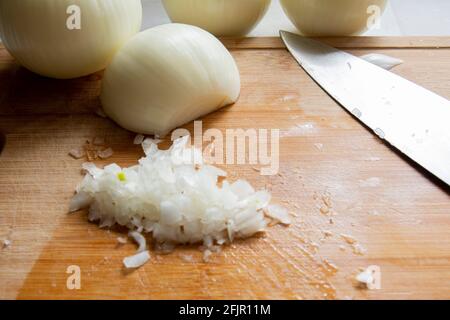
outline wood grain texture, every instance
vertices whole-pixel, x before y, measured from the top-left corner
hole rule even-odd
[[[168,255],[160,255],[152,251],[152,261],[135,272],[127,273],[122,268],[122,258],[135,252],[133,243],[118,248],[116,238],[123,230],[103,230],[87,222],[86,213],[67,215],[68,202],[81,178],[80,169],[82,160],[73,160],[67,154],[70,149],[81,146],[87,138],[103,136],[116,153],[109,161],[125,166],[134,164],[142,154],[140,147],[132,145],[133,134],[94,114],[99,105],[98,96],[101,73],[75,80],[59,81],[39,77],[17,66],[5,50],[0,48],[0,130],[6,134],[6,146],[0,157],[0,240],[11,239],[12,245],[0,250],[0,298],[70,299],[111,298],[140,299],[222,298],[301,299],[346,299],[450,298],[450,192],[424,172],[397,154],[358,123],[329,97],[302,71],[284,48],[276,45],[279,39],[235,41],[229,45],[240,69],[242,80],[242,94],[238,103],[204,118],[204,128],[277,128],[281,130],[280,153],[280,175],[262,178],[250,165],[226,167],[232,179],[245,178],[258,188],[269,187],[276,201],[289,208],[296,215],[290,228],[275,226],[262,236],[238,242],[212,257],[211,262],[205,264],[197,247],[183,247]],[[450,99],[450,59],[449,38],[443,39],[441,49],[418,48],[413,46],[393,47],[391,38],[378,38],[376,46],[352,45],[351,53],[359,55],[377,51],[406,61],[393,71]],[[359,268],[377,264],[382,270],[382,290],[369,291],[358,288],[353,279]],[[81,290],[67,290],[66,267],[77,264],[82,269]],[[362,255],[356,254],[340,234],[352,235],[367,252]],[[332,203],[332,214],[320,212],[325,200]],[[192,255],[194,262],[186,261],[185,255]],[[422,43],[435,43],[426,37]]]
[[[440,48],[450,48],[450,37],[373,37],[355,36],[353,37],[315,37],[314,39],[318,40],[338,48],[394,48],[398,49],[403,48],[431,48],[435,49]],[[254,37],[250,38],[221,38],[222,42],[230,49],[283,49],[285,46],[281,38],[275,37]]]

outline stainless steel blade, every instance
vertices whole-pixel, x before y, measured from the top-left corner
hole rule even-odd
[[[449,185],[450,185],[450,101],[426,89],[403,78],[343,51],[333,48],[318,41],[287,32],[281,30],[281,36],[290,52],[308,74],[331,96],[363,123],[369,127],[381,138],[385,140]]]

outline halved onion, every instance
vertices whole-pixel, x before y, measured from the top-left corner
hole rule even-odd
[[[268,208],[270,216],[286,224],[291,223],[287,211],[279,206],[269,206],[270,194],[264,190],[256,191],[247,181],[239,180],[232,183],[226,180],[219,186],[218,177],[226,174],[222,171],[202,162],[196,163],[184,155],[193,155],[192,147],[186,147],[189,137],[187,136],[176,140],[169,150],[161,150],[154,144],[144,158],[139,160],[139,164],[128,168],[122,168],[115,164],[109,165],[102,169],[88,165],[84,166],[88,171],[74,198],[72,208],[89,207],[89,220],[100,220],[100,226],[111,226],[116,223],[126,226],[131,229],[150,232],[157,243],[169,246],[178,243],[193,243],[202,242],[207,249],[214,250],[215,245],[221,245],[236,238],[245,238],[264,230],[267,224],[263,211]],[[145,240],[139,232],[131,232],[130,236],[139,244],[140,250],[145,250]]]
[[[165,24],[142,32],[134,37],[120,50],[106,70],[102,86],[101,99],[105,113],[124,128],[140,133],[164,135],[175,128],[232,103],[238,99],[240,91],[240,77],[238,68],[232,56],[219,40],[209,33],[197,27],[180,24]]]

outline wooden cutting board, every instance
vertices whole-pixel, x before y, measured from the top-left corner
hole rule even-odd
[[[242,77],[242,94],[238,103],[204,118],[203,129],[214,128],[277,128],[281,130],[280,151],[280,175],[264,178],[250,165],[226,166],[232,179],[245,178],[258,188],[269,187],[276,201],[289,208],[295,217],[291,227],[273,226],[264,235],[235,243],[204,263],[197,247],[183,247],[166,256],[151,250],[152,261],[134,272],[124,272],[121,260],[136,251],[133,242],[118,247],[116,238],[124,233],[119,230],[104,230],[87,222],[86,213],[67,214],[68,203],[81,176],[80,167],[83,161],[70,158],[68,152],[94,137],[104,137],[115,153],[109,161],[96,161],[100,165],[111,162],[124,166],[134,165],[143,152],[132,143],[134,134],[120,128],[110,121],[93,114],[99,106],[100,73],[77,80],[58,81],[39,77],[18,66],[4,48],[0,47],[0,130],[6,134],[6,145],[0,157],[0,240],[11,239],[11,246],[0,249],[0,298],[66,299],[111,298],[142,299],[254,299],[349,299],[450,298],[450,200],[448,188],[383,143],[356,121],[321,90],[296,63],[278,38],[251,38],[224,41],[237,61]],[[450,38],[359,38],[323,39],[328,43],[358,55],[375,52],[403,59],[405,63],[392,71],[450,99]],[[382,278],[381,289],[370,291],[358,287],[353,279],[360,269],[370,265],[380,266]],[[66,285],[70,265],[79,266],[81,271],[81,290],[69,290]],[[350,235],[365,252],[360,254],[341,235]]]

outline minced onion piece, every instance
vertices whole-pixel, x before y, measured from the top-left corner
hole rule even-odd
[[[133,143],[136,145],[138,145],[142,144],[145,138],[145,136],[141,134],[137,134],[134,139]]]
[[[373,281],[373,277],[371,273],[372,272],[362,271],[364,272],[359,273],[356,278],[358,282],[360,282],[366,284],[371,283]]]
[[[131,256],[127,257],[123,259],[123,263],[125,267],[129,269],[133,269],[138,268],[142,266],[150,260],[150,255],[148,251],[143,251]]]
[[[101,159],[107,159],[113,156],[114,152],[113,152],[112,148],[108,148],[104,150],[98,152],[98,157]]]
[[[140,233],[136,231],[132,231],[128,234],[138,245],[137,253],[138,252],[142,252],[146,250],[147,248],[146,241],[143,235]]]
[[[69,206],[69,211],[70,213],[75,212],[87,206],[89,206],[92,201],[92,197],[88,194],[84,192],[79,192],[75,194],[75,195],[72,199]]]
[[[98,169],[95,164],[90,162],[87,162],[82,164],[82,168],[87,172],[94,178],[95,178],[102,173],[102,171],[99,167]]]
[[[209,262],[209,260],[212,254],[212,251],[208,249],[206,249],[203,253],[203,261],[205,262]]]
[[[182,258],[184,262],[188,262],[190,263],[194,262],[194,257],[192,255],[188,255],[184,254],[180,256],[182,257],[180,258]]]
[[[174,141],[172,148],[160,151],[155,142],[145,147],[146,155],[137,165],[123,169],[116,164],[107,165],[103,170],[88,162],[82,166],[88,173],[80,185],[70,207],[72,211],[89,206],[89,220],[100,222],[100,226],[111,226],[117,224],[151,233],[157,243],[185,244],[203,242],[204,246],[211,248],[216,244],[220,245],[238,238],[245,238],[264,230],[267,225],[263,210],[268,207],[271,196],[266,190],[255,191],[248,182],[241,180],[231,183],[225,179],[219,187],[218,177],[226,175],[224,171],[204,163],[199,150],[192,147],[186,147],[190,136],[185,136]],[[271,216],[288,225],[290,219],[278,205],[270,210]]]
[[[402,60],[388,56],[387,55],[371,53],[371,54],[364,55],[359,58],[366,60],[364,61],[366,61],[378,66],[386,70],[390,70],[395,67],[402,64],[403,62]]]
[[[283,224],[287,225],[291,224],[291,219],[287,210],[284,208],[278,205],[269,205],[266,210],[266,215],[282,223]]]
[[[145,138],[142,142],[141,144],[145,154],[147,154],[150,152],[151,152],[152,148],[156,148],[154,147],[163,141],[159,139]]]

